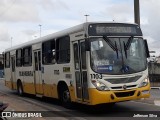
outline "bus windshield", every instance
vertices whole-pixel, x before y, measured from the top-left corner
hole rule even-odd
[[[90,38],[91,44],[91,66],[92,70],[98,73],[115,74],[129,74],[139,72],[145,70],[147,66],[147,60],[144,47],[144,43],[142,38],[134,38],[133,36],[132,41],[129,37],[123,38],[119,37],[113,38],[106,38],[110,41],[108,43],[104,38],[100,37],[98,38]],[[128,42],[130,44],[127,46]]]

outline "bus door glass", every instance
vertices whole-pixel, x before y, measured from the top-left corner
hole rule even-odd
[[[86,62],[86,58],[85,43],[83,39],[82,41],[74,42],[73,44],[74,54],[74,58],[75,74],[76,86],[76,90],[77,98],[80,100],[84,101],[89,99],[88,90],[87,72]]]
[[[12,55],[11,58],[11,77],[12,85],[12,89],[14,89],[13,83],[15,82],[16,84],[16,80],[15,67],[15,55]]]
[[[39,94],[43,94],[43,85],[42,81],[41,66],[41,51],[39,50],[35,51],[34,52],[34,63],[35,77],[34,76],[35,81],[34,79],[35,83],[36,93]]]

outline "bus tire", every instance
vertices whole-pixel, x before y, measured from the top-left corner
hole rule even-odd
[[[70,109],[72,108],[72,104],[70,95],[69,91],[67,87],[65,87],[61,89],[60,95],[60,99],[62,104],[65,108]]]
[[[17,87],[17,89],[18,95],[23,96],[24,92],[23,94],[23,87],[21,82],[18,82]]]

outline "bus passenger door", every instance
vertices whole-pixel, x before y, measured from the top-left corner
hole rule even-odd
[[[43,94],[43,85],[42,81],[41,66],[41,51],[40,50],[36,50],[35,52],[34,50],[34,76],[35,88],[36,94]]]
[[[12,84],[11,82],[12,86],[12,89],[16,89],[16,86],[15,87],[14,84],[16,85],[16,79],[15,68],[15,55],[12,55],[11,58],[11,80]]]
[[[83,40],[81,41],[75,42],[73,43],[74,57],[75,74],[76,86],[76,92],[78,100],[83,101],[87,101],[89,98],[88,91],[88,87],[87,72],[86,56],[85,45],[85,41]]]

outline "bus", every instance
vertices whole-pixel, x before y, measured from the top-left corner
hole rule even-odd
[[[11,89],[17,91],[21,96],[25,93],[32,94],[39,97],[49,97],[59,99],[65,107],[70,107],[72,103],[79,103],[94,106],[100,104],[113,104],[119,102],[133,100],[150,97],[150,84],[148,76],[148,72],[147,59],[149,55],[147,40],[143,39],[143,35],[140,27],[136,24],[127,23],[91,22],[87,22],[56,33],[51,34],[5,50],[4,54],[5,72],[5,85]]]

